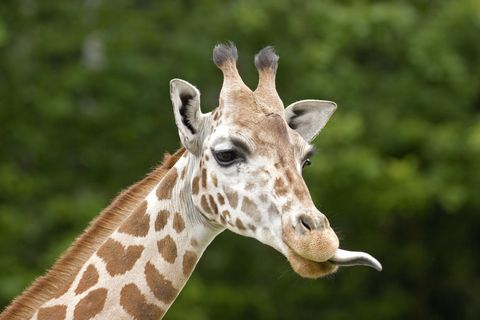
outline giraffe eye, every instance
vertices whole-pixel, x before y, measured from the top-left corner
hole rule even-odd
[[[235,150],[225,150],[223,151],[214,151],[213,154],[215,158],[219,165],[224,166],[228,166],[232,164],[243,160],[242,156]]]
[[[303,163],[302,166],[302,168],[306,168],[304,167],[309,166],[312,164],[311,160],[307,158]]]

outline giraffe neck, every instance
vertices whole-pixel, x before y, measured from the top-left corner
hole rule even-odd
[[[93,319],[135,319],[139,320],[160,319],[172,304],[185,284],[202,254],[209,244],[223,229],[210,223],[196,208],[191,199],[191,176],[196,159],[187,152],[151,191],[148,195],[126,219],[85,263],[73,281],[60,296],[46,302],[35,314],[33,319],[64,319],[68,320]]]

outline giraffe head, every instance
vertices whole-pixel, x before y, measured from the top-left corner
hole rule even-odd
[[[264,48],[255,57],[255,65],[259,72],[259,82],[254,92],[244,84],[236,67],[237,51],[233,44],[215,46],[212,58],[223,74],[224,79],[219,99],[219,106],[211,113],[203,114],[200,110],[200,92],[186,81],[175,79],[171,81],[170,88],[176,122],[182,143],[192,156],[189,179],[192,201],[197,210],[210,221],[223,226],[238,234],[255,238],[279,251],[286,256],[294,270],[303,277],[316,278],[335,272],[339,265],[365,264],[380,269],[380,264],[370,255],[360,252],[351,252],[339,249],[339,241],[326,216],[315,207],[302,175],[303,167],[310,164],[309,158],[315,150],[310,143],[322,129],[336,109],[336,104],[330,101],[312,100],[298,101],[285,108],[275,88],[275,77],[279,58],[271,47]]]

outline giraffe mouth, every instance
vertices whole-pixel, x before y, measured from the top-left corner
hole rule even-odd
[[[325,261],[321,262],[308,259],[298,254],[294,250],[289,249],[286,256],[293,270],[299,275],[304,278],[317,279],[333,273],[337,271],[338,267],[336,264],[329,261]]]
[[[301,276],[307,278],[316,279],[333,273],[337,271],[339,267],[350,266],[360,266],[358,265],[368,266],[378,271],[382,271],[382,266],[379,261],[369,254],[362,252],[349,251],[338,248],[332,257],[325,261],[316,261],[305,258],[290,249],[287,255],[287,257],[294,271]]]

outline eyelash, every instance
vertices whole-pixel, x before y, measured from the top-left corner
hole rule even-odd
[[[303,169],[307,166],[311,166],[312,163],[311,158],[316,152],[316,148],[314,147],[312,147],[308,153],[305,156],[304,160],[302,164],[302,169]]]
[[[310,159],[308,158],[303,162],[302,167],[303,170],[306,166],[310,166],[312,163]]]

